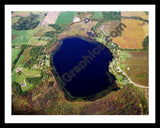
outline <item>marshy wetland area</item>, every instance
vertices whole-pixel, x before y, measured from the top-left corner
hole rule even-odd
[[[142,12],[100,11],[17,11],[12,11],[12,61],[11,74],[12,78],[11,82],[12,92],[12,115],[149,115],[149,75],[148,71],[149,65],[148,59],[149,47],[149,33],[148,35],[149,16],[148,12]]]

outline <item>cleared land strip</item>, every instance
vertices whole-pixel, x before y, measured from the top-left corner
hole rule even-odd
[[[27,75],[35,77],[39,77],[41,75],[39,74],[40,75],[31,74],[27,73],[22,70],[23,73]]]

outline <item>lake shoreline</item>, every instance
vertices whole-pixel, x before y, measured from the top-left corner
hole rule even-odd
[[[50,60],[51,66],[53,68],[52,72],[56,78],[57,83],[60,85],[61,86],[59,86],[61,90],[63,90],[65,94],[65,98],[71,101],[85,101],[92,100],[96,100],[98,96],[98,99],[103,97],[103,96],[107,95],[109,91],[108,88],[103,90],[99,92],[94,94],[94,96],[92,95],[85,97],[77,97],[73,96],[65,89],[64,88],[65,85],[63,80],[62,79],[59,75],[59,74],[56,69],[53,60]],[[76,37],[77,39],[77,37],[81,39],[86,41],[86,40],[92,43],[96,43],[98,46],[97,42],[98,43],[100,44],[98,45],[103,45],[99,42],[98,42],[94,39],[88,38],[89,37],[77,36],[71,36],[64,38],[58,41],[59,42],[55,44],[58,44],[56,48],[52,50],[51,55],[50,59],[51,57],[52,59],[57,50],[59,50],[60,46],[61,48],[61,42],[62,44],[63,40],[67,39],[71,39]],[[116,85],[115,84],[114,85],[115,81],[111,84],[114,84],[113,88],[115,88]],[[104,47],[108,49],[112,56],[113,56],[109,49],[105,46]],[[103,93],[106,92],[107,92],[107,93]],[[110,88],[112,88],[111,86]]]

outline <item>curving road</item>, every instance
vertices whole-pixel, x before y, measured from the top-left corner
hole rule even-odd
[[[148,87],[137,84],[130,79],[127,74],[120,69],[119,66],[117,68],[128,78],[129,82],[133,84],[138,87],[143,88],[150,88]]]

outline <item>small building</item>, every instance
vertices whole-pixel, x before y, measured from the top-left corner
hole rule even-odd
[[[86,23],[87,23],[91,20],[89,18],[85,18],[84,21]]]
[[[25,78],[24,80],[24,84],[21,84],[21,87],[25,87],[26,85]]]
[[[73,20],[73,22],[79,22],[80,20],[80,18],[79,17],[75,17]]]
[[[21,88],[22,87],[26,86],[26,84],[21,84]]]
[[[17,68],[16,71],[16,73],[22,71],[22,68]]]

